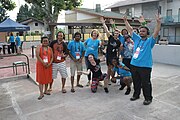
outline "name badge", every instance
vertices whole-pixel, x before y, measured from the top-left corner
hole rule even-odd
[[[57,60],[61,60],[61,56],[57,56]]]
[[[76,56],[76,59],[80,59],[80,52],[75,52]]]
[[[136,50],[136,51],[133,56],[134,59],[137,59],[139,55],[140,51],[140,50],[139,46]]]
[[[44,63],[48,63],[48,57],[47,56],[43,56],[43,61]]]

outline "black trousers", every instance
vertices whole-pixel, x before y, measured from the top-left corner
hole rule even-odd
[[[152,98],[152,87],[150,79],[151,77],[151,70],[152,70],[151,68],[143,67],[138,67],[131,65],[131,70],[133,81],[134,88],[134,92],[133,96],[135,97],[139,97],[139,96],[141,92],[141,87],[143,91],[143,93],[145,100],[152,100],[153,96]]]
[[[15,46],[15,42],[11,42],[10,47],[11,45],[12,53],[15,53],[15,48],[16,50]]]
[[[130,69],[131,69],[130,66],[131,58],[123,58],[122,63],[126,64],[124,65],[126,66]]]
[[[90,65],[89,66],[90,63],[88,61],[88,57],[85,57],[85,62],[87,70],[88,69]],[[89,82],[91,79],[91,71],[89,75],[87,75],[88,79]]]

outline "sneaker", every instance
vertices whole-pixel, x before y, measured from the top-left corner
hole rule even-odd
[[[134,97],[134,96],[129,99],[132,101],[134,101],[140,98],[138,97]]]
[[[124,89],[126,85],[121,85],[121,88],[120,86],[119,90],[123,90]]]
[[[109,91],[107,87],[104,88],[104,89],[107,94]]]
[[[144,100],[143,104],[146,105],[147,105],[151,104],[152,100]]]
[[[83,85],[79,84],[77,84],[77,87],[83,88]]]
[[[109,79],[108,85],[111,85],[111,81]]]
[[[98,85],[101,87],[103,87],[103,85],[100,81]]]
[[[125,95],[129,95],[131,90],[131,88],[127,88],[127,92],[126,90]]]
[[[91,85],[90,84],[90,81],[88,81],[86,85],[87,86]]]

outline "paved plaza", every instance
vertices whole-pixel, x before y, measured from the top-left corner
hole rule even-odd
[[[179,96],[180,89],[180,66],[176,66],[168,65],[164,64],[154,63],[152,75],[153,95],[154,98],[152,103],[147,106],[143,105],[143,96],[141,95],[137,101],[130,101],[129,99],[132,95],[133,91],[128,95],[124,95],[125,90],[121,91],[118,90],[119,86],[112,84],[109,88],[109,92],[108,94],[104,92],[103,87],[98,87],[97,93],[91,93],[90,89],[89,87],[79,88],[75,88],[76,92],[71,94],[70,89],[70,77],[68,77],[66,84],[67,94],[62,94],[61,89],[60,75],[58,75],[58,79],[56,79],[53,88],[52,94],[49,96],[46,95],[42,100],[38,100],[39,92],[38,87],[33,81],[35,75],[35,71],[31,73],[31,79],[27,79],[25,75],[20,75],[7,78],[0,78],[0,120],[180,120],[180,94]],[[84,86],[87,81],[87,77],[82,75],[81,82]],[[102,63],[102,70],[106,73],[106,67],[105,63]],[[68,66],[68,72],[70,71]],[[35,65],[34,63],[31,67]]]

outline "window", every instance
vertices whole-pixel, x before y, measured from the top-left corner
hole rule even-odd
[[[172,16],[172,9],[168,9],[167,12],[167,16]]]
[[[169,29],[168,28],[164,28],[163,31],[163,37],[168,37],[169,35]]]
[[[130,8],[126,9],[126,15],[128,16],[132,16],[132,9],[128,9]]]
[[[35,23],[35,26],[38,26],[38,23]]]
[[[159,6],[158,11],[159,14],[161,14],[161,8],[162,10],[161,6]]]
[[[38,35],[39,33],[39,31],[35,31],[35,34]]]
[[[180,22],[180,9],[179,7],[178,18],[178,22]]]
[[[173,0],[167,0],[167,3],[173,2]]]

